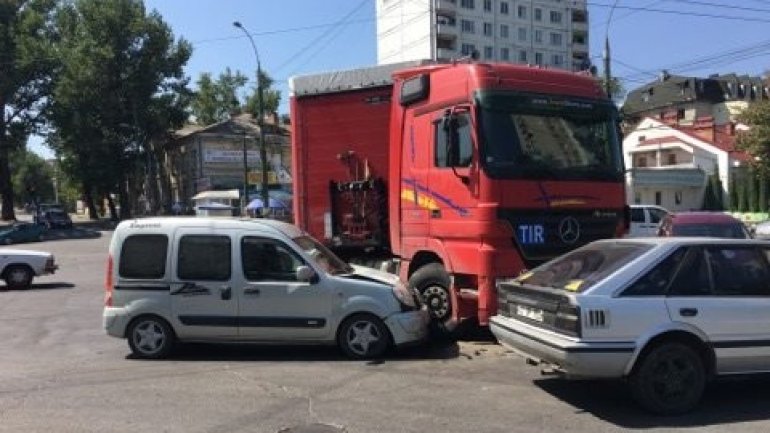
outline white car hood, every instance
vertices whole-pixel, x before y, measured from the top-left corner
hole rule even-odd
[[[47,257],[51,256],[51,253],[39,251],[7,248],[0,248],[0,255],[28,256],[33,257]]]

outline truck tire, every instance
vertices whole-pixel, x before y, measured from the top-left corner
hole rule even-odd
[[[433,324],[444,328],[452,318],[453,307],[450,292],[451,282],[450,277],[442,264],[438,263],[431,263],[421,267],[415,271],[409,279],[409,286],[417,289],[429,310]]]
[[[643,355],[630,378],[631,390],[636,401],[650,412],[663,415],[672,415],[681,414],[691,410],[698,404],[704,392],[706,381],[706,373],[703,360],[698,353],[689,345],[675,341],[661,343],[653,347]]]

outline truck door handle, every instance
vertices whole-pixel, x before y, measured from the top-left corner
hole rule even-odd
[[[258,288],[248,288],[244,289],[244,294],[249,295],[259,296],[261,292],[262,291]]]
[[[220,288],[220,295],[222,300],[230,300],[232,296],[232,292],[231,287],[227,286]]]
[[[697,316],[698,312],[698,309],[694,308],[680,308],[679,312],[681,316],[686,317],[693,317]]]

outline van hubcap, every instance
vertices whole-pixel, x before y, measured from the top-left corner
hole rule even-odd
[[[152,353],[158,351],[163,345],[165,341],[165,335],[161,326],[154,322],[145,322],[136,327],[134,334],[134,339],[138,348],[147,353]]]
[[[378,328],[372,323],[368,321],[361,321],[353,324],[349,329],[347,336],[348,345],[352,351],[358,355],[365,355],[369,352],[369,348],[379,342],[381,338]]]

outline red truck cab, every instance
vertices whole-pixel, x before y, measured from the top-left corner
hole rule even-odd
[[[396,272],[422,293],[438,323],[449,324],[474,316],[484,326],[496,310],[496,282],[591,241],[621,235],[626,222],[624,176],[616,107],[605,97],[594,77],[561,71],[510,64],[428,64],[419,62],[292,79],[292,135],[296,223],[349,258],[382,255],[394,258]]]

